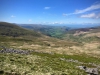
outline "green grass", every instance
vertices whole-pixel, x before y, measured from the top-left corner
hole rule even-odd
[[[100,38],[96,37],[97,36],[88,37],[84,37],[85,34],[77,36],[75,36],[72,34],[67,34],[62,38],[65,40],[67,40],[77,42],[81,44],[84,42],[89,43],[93,41],[98,41],[96,42],[100,41]]]
[[[34,52],[29,55],[11,54],[10,53],[6,54],[0,53],[0,75],[86,75],[86,73],[82,70],[78,69],[77,66],[81,66],[94,67],[96,67],[91,64],[88,63],[93,63],[97,65],[99,65],[100,63],[100,58],[95,57],[87,55],[88,54],[82,54],[82,53],[78,55],[72,55],[60,54],[52,53],[54,52],[47,54],[49,53],[38,52]],[[67,36],[65,39],[69,41],[61,40],[44,36],[41,36],[40,34],[30,31],[23,29],[25,30],[23,34],[19,32],[22,32],[21,28],[11,25],[12,24],[4,23],[9,25],[7,29],[6,30],[12,29],[12,32],[10,32],[6,34],[7,31],[5,31],[1,30],[5,33],[0,32],[1,36],[0,37],[0,46],[4,46],[8,48],[17,48],[21,46],[24,46],[21,49],[27,50],[32,49],[33,51],[36,44],[37,45],[37,49],[34,50],[44,50],[45,51],[48,47],[52,47],[49,49],[53,49],[61,47],[63,48],[67,47],[76,46],[78,47],[79,45],[81,48],[83,42],[92,42],[90,41],[94,40],[99,42],[100,41],[97,37],[85,38],[81,38],[82,36],[75,37],[72,35]],[[58,36],[63,34],[59,32],[62,30],[58,28],[57,30],[53,30],[56,32],[50,32],[50,33],[53,37],[57,37],[62,38],[63,36],[60,37]],[[13,31],[14,34],[15,34],[17,30],[15,29],[18,28],[20,30],[16,35],[19,35],[15,37],[14,37],[15,35],[11,35]],[[67,60],[72,60],[70,59],[79,61],[77,62],[70,62]],[[7,25],[3,25],[4,29]],[[98,50],[100,49],[99,45],[98,47],[97,46]],[[30,33],[28,37],[28,35],[29,31]],[[38,48],[39,47],[40,45],[40,48]],[[0,50],[2,49],[1,47]],[[52,31],[51,29],[50,31]],[[2,25],[1,26],[2,28]],[[23,35],[24,34],[26,35]],[[72,42],[73,41],[75,42]],[[32,45],[34,46],[31,46]],[[62,59],[64,60],[61,60]],[[83,63],[80,63],[81,62]]]
[[[20,27],[15,24],[4,22],[0,22],[0,35],[9,36],[16,37],[25,35],[30,36],[30,35],[36,37],[41,37],[41,34],[37,32],[25,29]]]
[[[77,68],[76,67],[80,65],[86,65],[89,63],[91,63],[100,64],[100,59],[95,58],[93,57],[87,56],[87,57],[84,55],[71,55],[55,54],[41,53],[33,52],[32,54],[28,55],[12,54],[0,54],[0,71],[2,74],[0,75],[8,75],[5,73],[10,73],[12,74],[14,72],[20,75],[30,74],[31,72],[31,75],[48,75],[49,72],[49,75],[86,75],[86,73],[84,71],[80,70]],[[80,61],[80,62],[84,62],[86,64],[83,64],[72,62],[66,62],[68,61],[65,61],[69,59],[72,59]],[[64,58],[65,60],[61,60],[60,58]],[[88,65],[88,66],[92,66],[90,65]]]

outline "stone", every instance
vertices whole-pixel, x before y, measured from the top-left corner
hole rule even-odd
[[[98,74],[98,69],[96,68],[86,68],[85,72],[91,75],[98,75],[99,73]]]

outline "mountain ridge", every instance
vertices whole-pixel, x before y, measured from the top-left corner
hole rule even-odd
[[[67,36],[66,35],[66,34],[70,34],[74,36],[77,36],[75,35],[80,36],[81,34],[81,36],[89,34],[90,37],[90,34],[92,34],[91,38],[93,35],[92,33],[98,33],[100,32],[100,26],[94,26],[93,28],[93,26],[85,28],[70,28],[66,26],[57,26],[43,25],[29,24],[24,24],[26,25],[21,24],[23,25],[19,25],[24,28],[33,30],[38,31],[44,34],[45,35],[56,38],[62,39]],[[96,34],[96,35],[97,35],[98,34]]]
[[[12,36],[14,37],[26,35],[38,36],[36,37],[41,36],[41,34],[37,32],[26,29],[21,27],[16,24],[4,22],[0,22],[0,35]]]

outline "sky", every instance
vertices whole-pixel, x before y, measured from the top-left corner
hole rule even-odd
[[[100,24],[100,0],[0,0],[0,21],[8,22],[12,23],[25,24],[53,24],[51,25],[58,24]]]

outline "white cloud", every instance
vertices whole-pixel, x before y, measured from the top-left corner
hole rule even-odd
[[[11,17],[13,18],[17,16],[12,15]]]
[[[44,7],[44,9],[47,9],[45,10],[52,8],[50,7]]]
[[[97,15],[94,13],[90,13],[92,14],[87,14],[79,16],[82,18],[93,18]]]
[[[85,9],[81,10],[76,10],[76,12],[72,14],[74,14],[85,13],[86,12],[98,9],[100,9],[100,3],[98,4],[96,4],[89,7]]]
[[[50,22],[47,24],[66,24],[63,22]]]
[[[77,25],[75,24],[80,25],[81,24],[82,25],[95,24],[96,25],[98,23],[92,22],[69,22],[71,21],[65,22],[58,21],[54,22],[41,22],[37,24],[49,25]],[[99,22],[98,25],[100,24]]]
[[[87,12],[98,9],[100,9],[100,3],[92,5],[91,6],[81,10],[75,10],[75,12],[74,13],[70,13],[65,16],[69,15],[78,14],[79,14]]]
[[[54,22],[51,24],[59,24],[59,22]]]
[[[79,17],[84,18],[96,18],[96,19],[100,18],[100,12],[99,14],[91,13],[89,14],[82,15]]]

